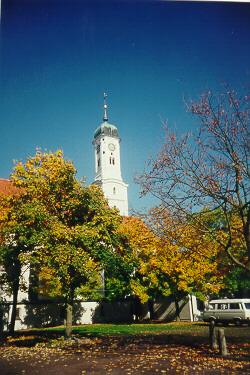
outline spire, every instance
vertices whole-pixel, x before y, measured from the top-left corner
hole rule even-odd
[[[103,121],[106,121],[107,123],[108,119],[106,111],[107,108],[106,101],[107,94],[104,93],[104,114]]]

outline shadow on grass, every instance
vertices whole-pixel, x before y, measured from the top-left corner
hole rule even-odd
[[[205,345],[209,345],[209,325],[203,322],[195,323],[180,323],[134,324],[104,324],[77,326],[73,327],[72,336],[77,340],[89,339],[90,344],[97,343],[98,339],[102,346],[108,345],[113,341],[122,346],[130,342],[138,343],[141,345],[150,343],[153,345],[167,345],[171,344],[193,348]],[[64,326],[55,328],[33,329],[15,332],[11,337],[6,331],[0,338],[0,346],[27,347],[34,347],[37,345],[50,346],[55,343],[62,344],[65,330]],[[243,345],[243,343],[249,344],[250,340],[250,327],[242,327],[238,328],[231,326],[225,328],[225,334],[228,343],[232,345]]]

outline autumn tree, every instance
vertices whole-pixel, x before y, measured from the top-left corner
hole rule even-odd
[[[193,294],[203,299],[211,292],[216,293],[224,286],[223,281],[224,272],[218,268],[218,244],[207,236],[202,235],[197,229],[187,223],[181,223],[177,220],[173,221],[173,217],[166,211],[159,210],[159,206],[151,209],[147,217],[148,226],[139,218],[125,218],[123,222],[123,229],[127,234],[133,247],[134,255],[137,261],[137,266],[130,282],[134,294],[139,297],[142,302],[148,302],[150,314],[150,318],[154,318],[153,302],[155,298],[170,295],[174,297],[177,318],[180,319],[180,313],[179,302],[189,294]]]
[[[0,195],[0,263],[2,267],[1,282],[1,287],[8,293],[13,296],[13,300],[11,317],[9,331],[13,334],[15,325],[18,293],[20,288],[25,288],[25,284],[23,278],[23,272],[30,267],[32,260],[31,255],[35,247],[42,244],[44,237],[44,224],[48,218],[45,210],[36,199],[29,200],[24,189],[16,188],[11,181],[5,180],[5,188]],[[29,257],[29,262],[26,261]]]
[[[119,290],[120,295],[122,295],[122,287],[126,286],[124,279],[128,281],[128,277],[132,270],[123,259],[121,255],[125,249],[120,233],[117,230],[120,224],[121,218],[114,209],[109,208],[101,190],[95,185],[83,189],[78,193],[77,213],[78,217],[74,212],[74,224],[72,220],[70,225],[58,221],[52,226],[46,247],[41,254],[42,262],[42,276],[49,281],[50,287],[47,291],[50,296],[65,296],[67,308],[66,327],[66,336],[70,336],[72,325],[72,312],[74,299],[78,294],[87,299],[89,296],[97,298],[95,291],[103,287],[100,276],[103,270],[105,277],[105,287],[108,299],[111,300],[115,298],[114,292]]]
[[[76,172],[73,163],[63,157],[63,153],[60,150],[54,153],[42,153],[38,151],[34,157],[30,157],[25,164],[17,162],[11,177],[16,186],[24,188],[28,196],[33,199],[38,199],[49,216],[49,220],[44,224],[50,229],[42,246],[36,251],[40,261],[41,273],[45,281],[44,285],[48,287],[46,292],[51,296],[64,296],[66,303],[66,336],[70,336],[72,328],[72,314],[74,299],[77,294],[84,294],[92,292],[100,287],[100,271],[108,272],[109,277],[118,280],[122,269],[126,274],[118,252],[126,247],[124,237],[117,230],[121,221],[121,217],[116,210],[109,207],[100,188],[94,185],[86,187],[76,179]],[[114,265],[112,270],[110,264]]]
[[[131,250],[130,256],[133,258],[134,269],[129,281],[131,291],[134,296],[135,314],[137,318],[140,314],[140,302],[144,303],[147,302],[149,307],[150,317],[152,320],[154,317],[153,307],[154,299],[161,294],[155,283],[155,274],[154,270],[147,267],[155,251],[158,239],[141,218],[132,216],[133,217],[124,217],[119,230],[128,237]]]
[[[250,215],[249,192],[249,120],[248,105],[249,95],[238,95],[235,91],[230,89],[227,85],[223,85],[222,93],[218,95],[209,91],[204,92],[198,101],[191,101],[187,106],[188,111],[198,120],[199,127],[192,133],[185,133],[180,137],[166,125],[164,129],[164,135],[161,149],[156,158],[151,157],[148,163],[149,167],[141,174],[136,177],[136,182],[140,185],[142,195],[151,194],[160,199],[162,208],[165,208],[181,221],[189,219],[201,232],[210,234],[223,248],[227,256],[233,264],[249,272],[250,250]],[[223,214],[220,223],[220,228],[214,228],[205,225],[206,221],[202,216],[208,212],[215,212],[219,210]],[[233,233],[237,232],[242,241],[240,251],[235,252],[232,245]],[[220,236],[223,229],[224,236]]]
[[[156,256],[161,266],[158,271],[164,281],[168,285],[170,293],[175,296],[176,308],[178,311],[178,302],[183,295],[192,294],[203,300],[211,293],[217,294],[225,285],[224,280],[226,269],[222,262],[224,258],[219,245],[209,233],[204,234],[197,224],[195,226],[187,220],[181,222],[166,210],[162,211],[158,206],[149,211],[149,218],[150,224],[160,241],[156,252]],[[206,225],[211,227],[211,214],[207,214],[207,216],[203,216],[204,221],[206,217]]]

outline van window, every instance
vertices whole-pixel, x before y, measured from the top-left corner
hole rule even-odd
[[[246,309],[250,309],[250,303],[246,303],[244,304],[246,308]]]
[[[214,310],[215,308],[215,304],[209,304],[208,306],[208,310]]]
[[[230,303],[230,309],[240,309],[240,304],[238,303]]]
[[[217,308],[220,310],[227,310],[228,308],[228,304],[224,303],[219,303]]]

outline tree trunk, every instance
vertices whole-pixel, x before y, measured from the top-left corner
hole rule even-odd
[[[180,316],[180,312],[178,297],[177,295],[174,295],[175,306],[176,314],[176,321],[179,322],[181,321]]]
[[[73,308],[73,299],[71,299],[71,300],[67,302],[66,307],[66,322],[65,337],[70,339],[72,331],[72,326]]]
[[[12,308],[11,319],[10,324],[9,331],[11,334],[14,333],[16,317],[17,309],[17,302],[19,287],[19,279],[13,283],[12,293],[13,291],[13,304]]]

